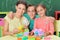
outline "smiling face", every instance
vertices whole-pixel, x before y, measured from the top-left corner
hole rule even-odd
[[[35,16],[35,6],[30,6],[27,8],[27,12],[31,19],[32,17],[32,20]]]
[[[23,15],[26,10],[26,6],[23,4],[19,4],[16,6],[16,10],[18,14],[16,14],[20,16]]]
[[[36,9],[36,10],[38,14],[39,15],[41,16],[39,17],[45,16],[46,8],[44,6],[40,5],[38,5]]]

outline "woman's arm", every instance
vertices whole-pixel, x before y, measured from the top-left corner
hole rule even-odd
[[[14,15],[12,11],[11,11],[6,15],[11,19],[13,19]]]
[[[14,33],[10,32],[9,31],[9,23],[5,20],[4,19],[5,25],[4,26],[3,35],[12,35]]]

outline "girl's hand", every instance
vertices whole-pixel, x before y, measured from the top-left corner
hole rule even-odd
[[[48,32],[47,31],[44,35],[44,36],[48,36],[52,34]]]

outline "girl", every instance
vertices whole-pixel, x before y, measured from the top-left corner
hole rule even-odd
[[[8,15],[4,18],[5,20],[5,24],[4,31],[4,35],[12,35],[21,31],[18,30],[19,27],[23,27],[20,25],[24,25],[22,26],[27,29],[29,27],[27,27],[29,24],[29,22],[23,15],[26,10],[27,7],[25,2],[21,1],[18,1],[16,4],[16,13],[13,14],[15,15],[11,14],[10,16],[11,18],[8,17]],[[12,13],[12,12],[11,11],[11,13]]]
[[[34,25],[34,29],[32,30],[35,30],[36,29],[41,31],[44,32],[44,36],[52,35],[54,32],[54,25],[51,19],[49,19],[51,18],[45,15],[46,11],[46,7],[40,4],[36,7],[36,10],[38,14],[40,17],[35,19]]]

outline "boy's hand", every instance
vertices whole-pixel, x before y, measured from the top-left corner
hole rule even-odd
[[[25,26],[24,25],[24,29],[27,29],[29,27]]]
[[[34,32],[30,32],[29,35],[32,35],[30,36],[34,35]]]

